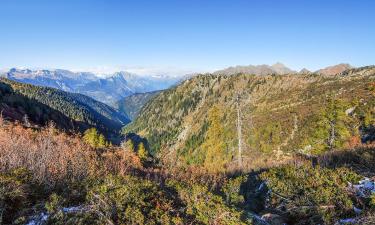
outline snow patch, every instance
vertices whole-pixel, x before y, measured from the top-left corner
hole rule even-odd
[[[44,224],[47,220],[49,216],[48,214],[43,212],[39,215],[35,216],[27,223],[25,224],[28,225],[40,225]]]
[[[27,225],[42,225],[46,223],[50,215],[47,213],[43,212],[38,215],[33,216],[30,221],[25,224]],[[84,211],[86,209],[82,206],[73,206],[71,207],[65,207],[60,210],[64,213],[72,213]]]
[[[359,183],[355,185],[351,185],[354,189],[355,190],[357,195],[361,197],[368,198],[373,194],[375,193],[375,183],[374,181],[369,179],[370,178],[364,178],[364,179],[359,181]]]
[[[356,220],[355,218],[346,218],[348,219],[342,219],[338,221],[340,222],[336,223],[340,225],[349,224],[353,224],[357,221]]]

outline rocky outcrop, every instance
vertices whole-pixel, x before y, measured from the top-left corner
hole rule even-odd
[[[339,65],[330,66],[320,70],[316,71],[317,74],[329,76],[336,75],[341,73],[344,72],[344,71],[352,68],[352,66],[348,64],[337,64]]]

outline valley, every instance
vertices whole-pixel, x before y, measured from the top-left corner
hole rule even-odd
[[[201,75],[188,80],[176,87],[163,92],[158,95],[145,105],[140,114],[132,123],[125,127],[124,132],[135,132],[147,138],[153,155],[174,152],[178,165],[205,165],[210,149],[206,146],[211,123],[217,123],[221,133],[212,137],[212,142],[219,145],[210,145],[212,152],[221,145],[227,150],[219,156],[224,164],[213,170],[225,170],[224,163],[229,167],[236,161],[237,149],[237,96],[240,96],[239,105],[241,110],[242,136],[244,148],[243,157],[249,169],[267,164],[266,160],[276,154],[286,158],[292,155],[299,153],[314,155],[330,150],[349,147],[352,139],[363,140],[367,137],[365,121],[373,115],[374,100],[371,86],[374,80],[374,68],[370,67],[357,70],[348,70],[347,74],[327,77],[318,75],[292,75],[260,76],[243,74],[230,76],[223,75]],[[337,129],[330,127],[330,119],[336,124]],[[334,139],[331,144],[326,141],[331,137]],[[346,113],[348,109],[353,109],[350,113]]]
[[[70,224],[108,224],[141,222],[147,224],[187,224],[277,224],[283,222],[289,224],[313,224],[318,223],[333,224],[355,214],[353,208],[363,211],[356,217],[356,221],[371,221],[371,196],[359,196],[356,190],[348,191],[348,183],[355,185],[366,177],[374,176],[375,107],[375,67],[370,66],[345,70],[333,75],[310,73],[259,75],[242,73],[229,75],[209,74],[193,76],[166,90],[131,95],[117,102],[114,108],[84,95],[13,81],[5,78],[1,79],[0,169],[0,185],[5,190],[1,208],[6,214],[1,217],[5,224],[42,224],[47,223]]]
[[[89,72],[74,72],[67,70],[58,69],[52,70],[37,70],[13,68],[6,72],[0,73],[0,77],[4,77],[11,80],[34,85],[55,88],[64,91],[83,94],[109,105],[115,105],[116,102],[132,94],[156,91],[165,89],[177,83],[180,78],[166,75],[156,76],[142,76],[126,72],[118,72],[111,74],[96,74]]]
[[[343,1],[336,0],[314,1],[273,0],[261,1],[233,0],[229,1],[199,0],[180,1],[78,0],[49,1],[43,0],[2,0],[0,7],[0,225],[375,225],[375,0]]]

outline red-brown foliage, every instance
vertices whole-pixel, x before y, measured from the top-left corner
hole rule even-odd
[[[95,153],[86,145],[85,145],[77,135],[71,136],[56,130],[53,125],[39,130],[27,129],[20,125],[11,123],[7,124],[3,122],[0,128],[0,171],[5,172],[17,168],[24,168],[32,172],[35,180],[48,186],[52,186],[70,181],[75,181],[83,179],[94,172],[97,164],[95,160]]]
[[[133,172],[134,169],[142,169],[142,164],[139,158],[133,151],[116,147],[114,148],[108,149],[100,155],[100,166],[101,170],[104,175],[111,174],[117,174],[124,175]]]
[[[19,124],[9,123],[0,118],[0,172],[6,172],[18,168],[24,168],[28,170],[32,173],[35,182],[46,185],[48,187],[54,187],[57,185],[64,185],[71,182],[81,181],[89,176],[96,176],[106,174],[124,174],[128,172],[133,168],[141,168],[142,166],[138,157],[132,152],[119,148],[113,147],[109,149],[105,149],[100,153],[85,143],[80,135],[69,135],[55,129],[53,125],[38,130],[23,127]]]

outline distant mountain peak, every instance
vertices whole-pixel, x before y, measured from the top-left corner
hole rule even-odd
[[[346,70],[353,68],[350,64],[346,63],[340,63],[342,64],[332,65],[334,66],[329,66],[325,68],[321,69],[315,72],[322,75],[336,75],[341,73],[345,71]]]
[[[304,68],[300,70],[299,73],[300,74],[310,74],[311,72],[311,71],[305,68]]]
[[[129,95],[139,92],[147,92],[165,89],[173,85],[179,81],[178,78],[166,76],[152,76],[140,75],[126,71],[121,71],[106,75],[105,77],[89,72],[73,72],[68,70],[58,69],[51,70],[41,69],[35,69],[13,68],[8,71],[3,73],[3,76],[9,79],[19,82],[33,84],[33,85],[50,87],[70,92],[79,93],[89,96],[104,103],[111,104],[120,99]]]
[[[241,66],[229,67],[225,69],[214,72],[214,74],[231,75],[242,73],[260,75],[278,74],[281,75],[285,74],[296,73],[296,71],[290,69],[283,64],[279,62],[276,63],[271,66],[266,64],[260,65],[255,65]]]
[[[276,62],[276,63],[271,66],[273,67],[287,67],[282,63],[280,62]]]

